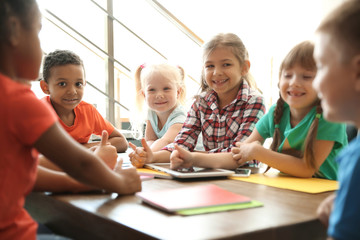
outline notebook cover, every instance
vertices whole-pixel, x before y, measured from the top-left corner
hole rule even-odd
[[[146,203],[158,208],[159,208],[168,212],[173,212],[186,209],[191,209],[203,207],[218,206],[230,205],[231,204],[247,203],[251,201],[251,199],[245,196],[233,193],[229,191],[223,189],[212,184],[204,185],[187,187],[172,189],[155,191],[143,192],[135,193],[140,198]]]
[[[218,206],[205,207],[190,209],[180,210],[176,212],[177,214],[186,216],[193,215],[203,214],[210,213],[235,210],[251,208],[260,207],[264,205],[264,204],[258,201],[254,200],[251,201],[247,203],[245,203],[234,204]]]
[[[154,179],[154,176],[152,175],[144,175],[140,173],[140,175],[139,173],[141,181],[145,181],[149,180]]]

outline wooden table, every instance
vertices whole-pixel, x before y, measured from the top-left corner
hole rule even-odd
[[[41,193],[32,193],[27,197],[26,208],[37,221],[45,224],[56,232],[77,239],[196,239],[308,239],[324,239],[326,235],[326,230],[316,218],[316,210],[320,202],[332,193],[311,194],[275,188],[262,185],[227,179],[220,179],[189,181],[183,181],[159,179],[153,179],[142,183],[143,191],[148,191],[211,183],[233,192],[244,195],[264,203],[264,207],[190,216],[181,216],[168,214],[144,204],[135,196],[118,196],[114,194],[74,194],[52,195]]]

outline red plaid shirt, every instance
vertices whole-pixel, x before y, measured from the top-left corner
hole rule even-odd
[[[203,144],[206,151],[211,152],[230,152],[232,147],[234,147],[236,142],[245,140],[251,133],[254,128],[256,123],[265,113],[265,109],[263,97],[254,90],[249,87],[246,81],[243,82],[235,99],[231,103],[220,110],[218,106],[217,95],[213,90],[209,92],[200,94],[200,97],[193,104],[188,113],[187,118],[184,123],[181,130],[175,139],[174,143],[181,145],[190,151],[194,150],[200,131],[203,136]],[[164,150],[172,151],[174,147],[173,143],[165,147]]]

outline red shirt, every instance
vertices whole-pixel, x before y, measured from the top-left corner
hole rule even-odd
[[[67,126],[59,117],[59,121],[65,130],[79,143],[83,144],[88,142],[92,134],[101,136],[103,130],[107,130],[110,135],[113,131],[114,127],[111,123],[104,119],[94,106],[88,103],[81,101],[74,109],[75,116],[75,120],[73,126]],[[46,96],[41,100],[48,103],[52,106],[51,104],[50,97]]]
[[[3,75],[0,74],[0,145],[0,151],[1,155],[0,160],[0,239],[36,239],[37,224],[29,215],[23,207],[26,195],[32,190],[36,178],[37,160],[37,152],[33,147],[34,144],[44,132],[50,128],[57,120],[56,115],[52,109],[37,98],[28,86],[16,82]]]

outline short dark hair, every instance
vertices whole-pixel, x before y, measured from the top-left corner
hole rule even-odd
[[[47,83],[50,76],[50,72],[51,68],[58,66],[61,66],[69,64],[77,65],[82,66],[84,70],[84,74],[85,74],[85,70],[83,64],[83,62],[79,56],[71,51],[67,50],[56,50],[52,52],[51,52],[45,56],[42,74],[43,74],[43,78]]]
[[[5,40],[8,37],[9,33],[8,24],[8,20],[10,16],[15,16],[20,19],[21,23],[23,27],[29,29],[31,25],[32,21],[29,21],[31,17],[30,13],[30,9],[35,5],[36,5],[36,1],[34,0],[1,0],[0,3],[0,42]]]

